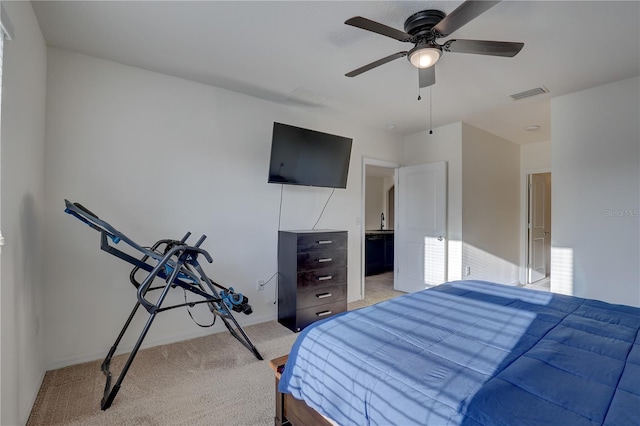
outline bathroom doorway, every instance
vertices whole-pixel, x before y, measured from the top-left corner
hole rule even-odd
[[[396,166],[390,163],[382,163],[374,160],[372,164],[367,162],[363,163],[363,182],[362,251],[363,264],[362,273],[362,300],[366,300],[368,304],[388,299],[403,293],[394,290],[394,232],[395,210],[395,178]]]
[[[526,267],[525,286],[542,287],[548,290],[550,285],[551,219],[551,188],[552,184],[550,172],[527,174],[527,238],[525,243]]]

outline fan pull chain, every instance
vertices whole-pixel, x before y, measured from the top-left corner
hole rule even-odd
[[[430,116],[429,121],[430,119],[429,128],[429,134],[433,134],[432,127],[432,87],[434,86],[430,86],[429,89],[430,106],[429,107]]]

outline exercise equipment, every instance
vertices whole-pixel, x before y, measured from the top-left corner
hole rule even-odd
[[[187,232],[181,240],[162,239],[149,248],[142,247],[80,204],[65,200],[65,211],[83,222],[101,234],[100,248],[104,251],[134,265],[129,277],[131,282],[137,290],[137,300],[132,311],[102,364],[101,369],[107,378],[100,409],[105,410],[110,407],[120,388],[123,380],[155,318],[158,313],[181,307],[192,307],[199,304],[207,304],[215,318],[220,317],[229,332],[259,360],[263,360],[262,356],[233,316],[232,311],[241,312],[248,315],[253,313],[247,297],[235,292],[232,287],[227,288],[211,280],[205,273],[197,259],[204,257],[209,264],[213,261],[209,253],[200,247],[207,235],[202,235],[193,246],[186,243],[191,234]],[[109,368],[112,357],[138,309],[141,305],[148,311],[149,317],[114,385],[111,386],[112,374]],[[185,293],[185,302],[165,306],[163,304],[171,288],[181,287]],[[137,258],[113,246],[121,241],[142,254],[142,258]],[[162,290],[156,301],[150,301],[146,294],[155,290]],[[194,301],[186,301],[187,291],[199,298]],[[156,278],[164,280],[164,285],[151,286]],[[141,271],[147,274],[140,282],[135,276]]]

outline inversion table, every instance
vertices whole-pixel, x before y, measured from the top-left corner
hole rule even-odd
[[[123,380],[157,314],[172,309],[182,307],[191,307],[203,303],[207,304],[215,319],[219,316],[231,334],[260,360],[264,359],[234,317],[232,311],[250,314],[252,311],[247,298],[229,288],[224,287],[208,278],[198,261],[200,255],[212,264],[212,259],[208,252],[199,247],[207,237],[203,234],[195,245],[191,246],[186,243],[191,234],[188,231],[180,241],[167,239],[157,241],[151,248],[142,247],[80,204],[65,200],[66,212],[74,216],[101,234],[101,249],[135,266],[130,274],[130,280],[137,290],[137,301],[125,324],[102,364],[101,369],[107,378],[101,405],[103,411],[110,407],[120,388]],[[111,360],[118,346],[140,305],[144,307],[150,315],[125,364],[114,385],[111,386],[112,374],[109,368]],[[169,291],[177,286],[185,290],[185,303],[162,306]],[[121,241],[142,254],[140,259],[113,247]],[[147,293],[154,290],[163,290],[154,302],[147,299]],[[136,279],[136,273],[142,270],[148,274],[141,282]],[[198,297],[196,301],[186,301],[186,290]],[[156,286],[151,285],[156,278],[164,280],[164,284]]]

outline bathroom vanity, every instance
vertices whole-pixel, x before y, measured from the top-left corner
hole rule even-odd
[[[365,276],[376,275],[384,272],[393,271],[394,259],[394,230],[369,230],[365,232]]]

